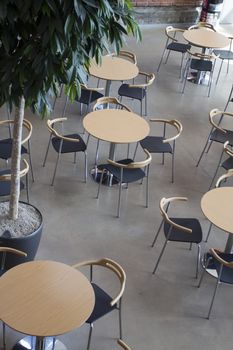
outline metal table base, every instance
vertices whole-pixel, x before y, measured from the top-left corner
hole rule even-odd
[[[15,344],[12,350],[67,350],[66,346],[59,340],[56,338],[54,343],[53,341],[54,338],[50,337],[47,337],[43,340],[38,341],[38,338],[32,336],[28,336],[26,337],[25,337]]]

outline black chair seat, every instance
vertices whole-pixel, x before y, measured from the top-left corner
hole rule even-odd
[[[224,283],[233,284],[233,269],[226,266],[223,266],[220,281]],[[214,257],[209,253],[207,253],[205,259],[207,262],[210,257],[210,259],[207,268],[208,269],[215,269],[217,272],[219,274],[221,266],[220,262]],[[218,255],[226,261],[229,262],[233,262],[233,254],[229,253],[223,253],[225,252],[221,253],[218,253]]]
[[[172,228],[172,230],[170,234],[169,241],[185,242],[192,243],[200,243],[202,240],[202,229],[200,223],[197,219],[193,218],[171,218],[172,221],[182,226],[192,229],[192,233],[187,233],[178,229]],[[169,223],[165,222],[164,227],[164,232],[166,237],[168,236],[170,225]]]
[[[221,143],[226,143],[224,142],[229,141],[230,146],[233,146],[233,131],[231,130],[225,130],[228,132],[224,133],[222,132],[217,129],[215,129],[211,135],[210,138],[210,140],[215,141]]]
[[[12,139],[10,138],[6,138],[8,139],[4,139],[0,140],[0,158],[6,160],[10,158],[11,158],[12,146]],[[22,145],[21,148],[21,154],[27,154],[28,152],[26,148]]]
[[[91,103],[95,101],[99,98],[103,97],[103,94],[97,91],[92,91],[84,89],[82,89],[80,98],[78,98],[74,99],[78,102],[85,104]]]
[[[0,181],[0,196],[8,196],[10,195],[11,187],[11,182],[9,181]],[[10,169],[6,169],[8,170],[4,170],[0,171],[0,176],[2,175],[9,174],[11,173]],[[24,183],[20,181],[20,190],[23,190],[25,187]]]
[[[97,285],[95,283],[91,283],[94,291],[95,297],[95,304],[92,313],[86,322],[86,323],[90,324],[92,323],[106,314],[117,308],[116,304],[113,306],[110,304],[113,299],[102,289]]]
[[[121,96],[128,97],[133,99],[142,100],[145,96],[145,90],[142,88],[134,87],[130,87],[129,84],[122,84],[119,89],[118,91],[118,95]]]
[[[163,143],[164,138],[163,137],[153,136],[149,136],[140,141],[140,146],[141,144],[142,148],[146,149],[151,153],[172,153],[172,148],[170,144],[168,143]]]
[[[145,173],[142,169],[138,168],[134,169],[123,169],[123,177],[122,181],[125,183],[128,183],[137,181],[145,177]],[[98,165],[98,169],[102,170],[104,169],[108,171],[119,181],[120,181],[121,177],[121,168],[115,166],[110,164],[100,164],[102,165]],[[133,162],[135,162],[131,159],[125,159],[121,160],[118,160],[117,163],[125,164],[129,164]]]
[[[191,61],[190,68],[198,71],[211,71],[212,69],[212,61],[199,59],[192,59]]]
[[[187,50],[191,48],[191,45],[182,43],[175,42],[171,42],[173,43],[168,44],[167,48],[168,50],[175,51],[183,53],[187,52]]]
[[[233,60],[233,52],[228,50],[215,50],[213,51],[216,56],[218,56],[218,58],[225,60],[223,59],[229,60]]]
[[[222,162],[221,166],[226,170],[233,169],[233,158],[231,157],[227,158],[224,162]]]
[[[66,137],[73,138],[79,140],[79,142],[75,142],[63,140],[62,146],[61,153],[65,153],[80,152],[80,151],[84,152],[86,149],[86,145],[82,138],[79,134],[71,134],[67,135],[63,135]],[[58,151],[59,153],[60,144],[62,140],[61,139],[57,137],[53,137],[52,140],[52,144],[57,153]]]

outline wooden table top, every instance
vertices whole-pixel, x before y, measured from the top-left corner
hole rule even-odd
[[[229,233],[233,233],[233,187],[222,187],[216,188],[211,190],[204,194],[201,200],[201,208],[204,214],[214,225],[223,230]]]
[[[191,44],[195,46],[206,48],[223,48],[229,45],[230,43],[229,39],[227,37],[222,34],[212,31],[205,29],[195,29],[191,30],[186,30],[183,35],[185,39],[186,40]]]
[[[42,337],[53,336],[63,334],[71,331],[79,327],[85,322],[92,312],[94,305],[94,294],[93,289],[89,281],[82,273],[67,265],[59,262],[51,261],[33,261],[16,266],[5,273],[0,279],[0,317],[6,324],[17,331],[30,335]]]
[[[86,115],[83,120],[83,124],[86,131],[93,136],[101,140],[110,142],[115,143],[130,143],[140,141],[148,135],[150,130],[148,122],[144,119],[136,114],[129,112],[125,110],[111,109],[104,109],[92,112]]]
[[[110,56],[103,56],[101,65],[97,65],[95,61],[91,61],[93,62],[89,68],[89,73],[94,76],[101,79],[107,80],[120,81],[127,80],[135,78],[138,75],[139,71],[138,66],[127,60],[122,58],[109,55]]]

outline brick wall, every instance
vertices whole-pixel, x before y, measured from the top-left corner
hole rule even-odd
[[[140,23],[192,23],[196,22],[199,18],[201,7],[203,0],[132,0],[132,2],[135,7],[136,17]]]

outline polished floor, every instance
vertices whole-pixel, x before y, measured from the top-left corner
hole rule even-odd
[[[232,331],[233,308],[231,303],[232,289],[224,284],[218,292],[210,321],[206,317],[215,281],[207,275],[200,289],[196,288],[195,269],[196,246],[190,251],[184,243],[169,243],[155,276],[151,274],[164,240],[163,234],[160,236],[155,247],[150,247],[156,230],[160,222],[158,204],[161,196],[187,196],[190,200],[171,209],[173,215],[197,217],[201,222],[205,236],[208,224],[202,213],[200,206],[201,197],[207,190],[221,152],[221,146],[213,145],[208,154],[204,156],[199,167],[195,166],[210,129],[208,118],[209,111],[213,108],[224,109],[232,84],[232,66],[228,75],[224,66],[217,87],[214,82],[210,98],[207,98],[207,87],[187,83],[185,94],[181,94],[181,84],[179,80],[179,68],[180,56],[172,53],[166,66],[163,64],[154,84],[148,89],[148,117],[178,119],[183,125],[183,132],[176,144],[175,183],[171,184],[171,160],[169,156],[165,157],[165,165],[161,165],[161,156],[153,155],[150,176],[150,184],[149,209],[144,208],[145,185],[133,184],[122,192],[122,210],[120,219],[115,218],[118,187],[102,187],[99,200],[95,200],[97,185],[89,176],[86,185],[83,181],[83,156],[79,155],[75,166],[71,155],[62,155],[54,186],[50,187],[55,161],[55,154],[51,148],[45,169],[42,165],[49,135],[44,121],[28,112],[27,115],[33,123],[32,151],[36,181],[30,184],[31,202],[41,210],[44,218],[44,231],[36,259],[51,259],[70,264],[93,258],[108,257],[118,261],[125,270],[127,277],[126,289],[123,300],[123,321],[124,339],[134,350],[203,349],[207,350],[232,349],[233,336]],[[143,39],[141,43],[136,43],[132,38],[127,40],[125,48],[136,53],[140,70],[148,72],[156,72],[165,40],[163,27],[154,26],[142,26]],[[91,349],[106,350],[118,348],[114,340],[118,337],[118,324],[117,313],[111,313],[95,323]],[[88,335],[88,326],[84,325],[79,329],[60,337],[69,349],[85,349]],[[67,131],[82,131],[79,105],[70,103],[67,110]],[[211,247],[223,249],[227,238],[226,233],[214,228],[207,244],[202,244],[202,252]],[[96,276],[114,295],[118,290],[118,284],[111,279],[111,275],[100,272]],[[88,146],[88,166],[90,170],[94,161],[96,142],[92,137]],[[8,330],[7,343],[9,348],[22,336],[18,333]],[[101,141],[100,154],[100,161],[105,161],[108,155],[108,144]],[[53,117],[60,117],[64,103],[64,97],[58,99]],[[127,146],[118,146],[117,151],[117,159],[125,157]],[[124,100],[135,112],[139,113],[139,103],[131,100]],[[111,95],[116,96],[119,83],[112,83]],[[137,156],[138,160],[143,153],[138,152]],[[96,84],[96,80],[91,79],[90,83]],[[233,106],[229,105],[229,111],[233,111]],[[5,115],[2,108],[1,119]],[[157,131],[153,125],[152,132]]]

